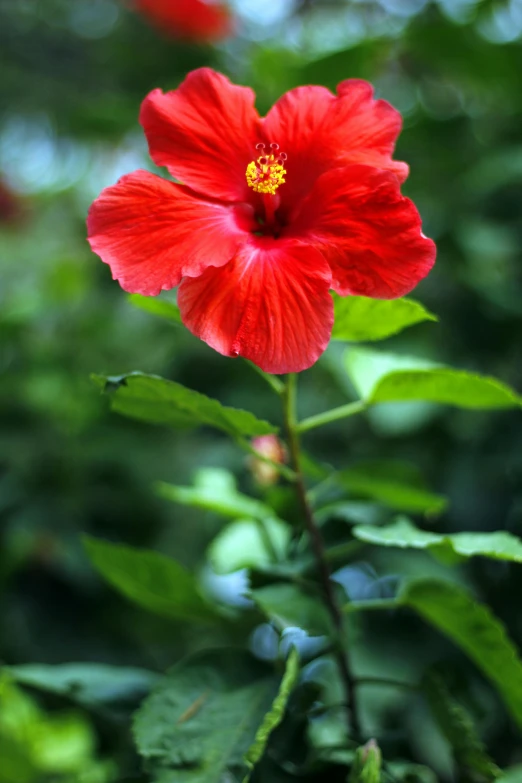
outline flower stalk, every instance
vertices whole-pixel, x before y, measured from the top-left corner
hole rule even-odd
[[[297,374],[288,374],[284,393],[282,396],[285,428],[287,435],[291,465],[295,474],[294,482],[306,529],[309,535],[323,591],[325,604],[330,614],[337,636],[334,652],[346,697],[348,709],[348,726],[350,735],[354,738],[360,738],[360,726],[357,703],[356,680],[352,673],[349,654],[345,644],[345,627],[343,615],[337,603],[334,591],[326,552],[321,532],[315,521],[311,507],[308,501],[302,468],[299,438],[299,426],[296,415],[296,394]]]

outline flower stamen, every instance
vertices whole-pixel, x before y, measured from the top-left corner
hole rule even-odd
[[[258,143],[255,148],[260,152],[260,156],[255,160],[249,163],[246,170],[246,178],[248,186],[253,188],[256,192],[264,194],[274,195],[281,184],[285,182],[284,175],[287,173],[284,167],[287,156],[285,152],[279,152],[279,145],[275,143],[270,143],[270,152],[266,151],[264,143]]]

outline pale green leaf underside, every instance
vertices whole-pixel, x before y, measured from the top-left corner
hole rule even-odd
[[[345,364],[348,374],[358,393],[367,404],[403,401],[423,401],[474,409],[495,409],[521,407],[522,397],[509,387],[496,379],[429,363],[415,358],[379,352],[361,348],[349,348],[345,354]]]
[[[275,518],[268,518],[263,520],[253,519],[237,520],[224,527],[211,543],[207,551],[208,557],[215,572],[221,574],[226,574],[245,568],[254,568],[260,570],[267,568],[283,560],[291,538],[291,528],[285,523]]]
[[[249,437],[277,432],[277,428],[265,421],[259,420],[251,412],[224,406],[217,401],[177,383],[157,376],[138,373],[131,373],[126,375],[112,377],[100,376],[93,376],[93,380],[101,387],[103,391],[110,394],[112,410],[126,416],[151,423],[168,425],[175,427],[194,427],[200,425],[205,425],[216,428],[236,438]]]
[[[170,671],[161,686],[145,701],[135,717],[134,732],[138,750],[143,757],[155,783],[222,783],[228,774],[241,777],[248,771],[244,757],[252,746],[277,693],[279,682],[269,667],[255,660],[244,651],[225,649],[202,652],[183,662]]]
[[[165,319],[176,325],[181,325],[182,323],[180,312],[178,306],[174,303],[160,298],[143,296],[139,294],[130,294],[127,299],[132,305],[148,313]]]
[[[463,557],[483,556],[495,559],[522,562],[522,540],[505,531],[498,531],[490,533],[460,533],[448,535],[443,535],[419,529],[408,520],[404,518],[400,518],[391,524],[383,527],[378,527],[367,525],[360,525],[353,528],[353,535],[358,539],[367,543],[383,546],[405,548],[439,550],[451,550],[456,554]]]
[[[91,562],[104,579],[128,599],[142,607],[157,614],[174,619],[195,622],[213,622],[217,620],[215,610],[200,596],[195,577],[175,560],[153,551],[114,544],[84,536],[84,546]]]
[[[299,676],[299,657],[296,649],[292,648],[287,660],[284,674],[276,697],[273,702],[270,710],[266,714],[256,734],[254,742],[245,755],[245,762],[251,771],[256,764],[260,760],[266,748],[271,733],[282,721],[289,698]],[[249,780],[251,774],[247,774],[244,783]]]
[[[214,512],[222,516],[234,519],[243,518],[250,518],[260,520],[275,516],[273,510],[261,501],[238,492],[234,484],[230,484],[214,482],[205,482],[200,479],[193,487],[172,485],[160,481],[156,486],[160,496],[175,503]],[[217,469],[212,469],[212,474],[217,474]],[[203,477],[210,471],[201,472]]]
[[[335,318],[332,335],[332,339],[359,342],[381,340],[398,333],[407,327],[423,321],[437,321],[438,319],[418,302],[409,299],[381,300],[355,296],[341,297],[333,293]]]

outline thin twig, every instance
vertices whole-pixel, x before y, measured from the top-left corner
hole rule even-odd
[[[349,655],[343,643],[344,624],[343,615],[338,607],[330,574],[324,543],[319,529],[314,519],[312,511],[308,502],[300,459],[300,448],[298,434],[299,427],[296,418],[295,404],[296,386],[296,376],[292,374],[288,377],[283,399],[285,424],[291,461],[295,474],[295,484],[305,523],[311,542],[323,590],[326,605],[331,616],[337,636],[337,643],[335,647],[335,655],[344,689],[349,707],[349,726],[350,734],[356,738],[360,738],[360,725],[357,704],[356,681],[352,674]]]

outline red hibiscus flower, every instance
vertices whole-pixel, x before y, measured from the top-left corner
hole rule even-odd
[[[135,8],[140,12],[154,25],[166,34],[196,42],[214,42],[225,38],[233,34],[234,30],[233,17],[231,11],[224,3],[216,2],[206,2],[202,0],[135,0]]]
[[[316,361],[328,345],[333,321],[332,289],[344,296],[352,294],[385,299],[406,295],[430,270],[435,258],[435,244],[421,233],[421,220],[413,203],[400,194],[400,183],[407,177],[408,166],[391,158],[402,118],[387,102],[373,99],[371,85],[359,80],[342,81],[335,96],[322,86],[304,86],[290,91],[261,119],[255,110],[253,90],[231,84],[225,77],[205,67],[190,73],[178,89],[165,94],[155,89],[143,102],[140,119],[155,164],[166,167],[181,185],[141,170],[123,177],[115,186],[105,189],[92,206],[87,220],[91,247],[110,268],[124,290],[151,296],[179,285],[178,300],[182,318],[187,328],[225,356],[244,356],[269,373],[303,371]]]

